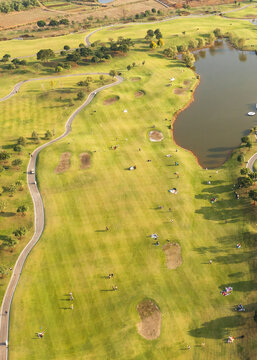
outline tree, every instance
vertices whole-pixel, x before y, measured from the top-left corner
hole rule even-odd
[[[21,145],[15,144],[17,145],[14,145],[13,149],[15,150],[13,151],[20,152],[18,153],[22,152],[23,149]]]
[[[248,141],[245,146],[249,148],[253,147],[252,146],[252,143],[249,141]]]
[[[18,166],[22,165],[22,160],[20,159],[16,159],[12,161],[12,165],[14,166]]]
[[[13,232],[14,235],[20,239],[25,235],[27,231],[25,227],[23,226],[19,228],[14,231]]]
[[[58,21],[54,20],[53,18],[52,21],[51,19],[48,25],[49,26],[58,26],[59,25]]]
[[[83,91],[79,91],[77,94],[77,98],[75,99],[79,100],[83,100],[85,97],[85,95]]]
[[[215,40],[216,38],[214,34],[212,33],[210,33],[209,36],[209,43],[212,44]]]
[[[239,154],[237,158],[237,161],[241,163],[244,162],[245,158],[244,160],[244,155],[243,154]]]
[[[56,66],[55,68],[55,72],[58,73],[62,72],[64,70],[62,66],[58,65],[60,66]]]
[[[251,178],[249,177],[239,177],[237,180],[238,186],[241,188],[246,188],[252,185],[253,182]]]
[[[40,20],[37,22],[37,26],[40,27],[45,27],[46,26],[46,22],[44,20]]]
[[[27,213],[28,207],[26,205],[22,205],[17,208],[17,213],[21,213],[23,217],[24,216],[25,216],[26,211]]]
[[[249,196],[254,202],[254,206],[255,204],[255,203],[257,200],[257,191],[255,190],[250,190],[249,192]]]
[[[186,52],[188,50],[188,46],[184,44],[180,45],[177,46],[177,50],[180,54],[180,52]]]
[[[154,49],[158,47],[157,46],[156,42],[152,41],[151,40],[150,47],[150,48]]]
[[[147,35],[149,38],[153,38],[154,36],[154,31],[150,29],[148,30],[147,31]]]
[[[33,131],[31,136],[34,141],[38,141],[39,139],[39,137],[36,131],[35,130]]]
[[[5,247],[14,247],[17,243],[18,242],[14,239],[13,239],[9,236],[5,236],[4,240],[3,238],[2,246]]]
[[[128,65],[127,68],[128,71],[132,70],[131,69],[131,65]]]
[[[12,185],[7,185],[2,187],[4,193],[10,193],[8,194],[13,195],[16,191],[16,185],[14,184],[10,184]]]
[[[115,77],[117,73],[116,72],[115,70],[110,70],[109,74],[111,77]]]
[[[52,132],[49,130],[47,130],[45,134],[45,139],[50,139],[52,136]]]
[[[247,168],[243,168],[240,170],[240,174],[242,175],[246,175],[250,173],[250,170]]]
[[[241,138],[241,142],[244,143],[246,143],[250,141],[250,140],[249,136],[245,136]]]
[[[152,13],[156,13],[156,9],[154,8],[151,9]]]
[[[26,139],[23,137],[19,137],[17,141],[17,144],[23,146],[27,145],[26,144]]]
[[[194,50],[192,49],[196,49],[198,46],[198,41],[194,39],[193,39],[189,41],[188,48]]]
[[[163,47],[164,45],[164,40],[161,38],[160,38],[157,43],[157,44],[159,47]]]
[[[37,60],[46,61],[47,61],[51,58],[55,57],[55,55],[53,51],[54,50],[48,49],[44,49],[40,50],[37,54]]]
[[[104,75],[100,75],[99,78],[100,81],[103,85],[105,80],[104,78]]]
[[[163,52],[164,55],[170,58],[175,59],[177,54],[177,50],[176,47],[171,47],[173,48],[166,48]]]
[[[205,42],[203,38],[199,38],[198,41],[198,48],[201,48],[205,46]]]
[[[184,53],[182,56],[182,60],[185,62],[186,66],[191,68],[193,67],[195,62],[195,58],[193,54],[188,51],[189,52]]]
[[[215,36],[215,37],[220,38],[222,37],[221,29],[220,28],[216,28],[213,32]]]
[[[0,161],[2,161],[6,160],[10,158],[10,154],[5,151],[1,151],[0,154]]]
[[[0,200],[0,212],[3,213],[3,212],[6,208],[7,206],[7,202],[3,200]]]
[[[245,43],[245,39],[243,38],[239,38],[238,41],[238,48],[242,49],[244,47]]]
[[[254,316],[254,320],[257,324],[257,310],[255,310]]]
[[[5,54],[2,58],[2,62],[6,62],[9,61],[9,60],[11,56],[10,54]]]
[[[70,46],[66,45],[64,46],[64,50],[68,51],[69,49],[70,51]]]
[[[70,23],[68,19],[64,18],[60,20],[59,23],[59,24],[64,25],[69,25],[69,23]]]
[[[69,61],[78,62],[81,58],[81,56],[79,52],[75,51],[73,52],[72,53],[67,55],[66,60]]]
[[[7,267],[5,265],[0,265],[0,272],[1,278],[3,278],[5,274],[6,276],[8,274]]]

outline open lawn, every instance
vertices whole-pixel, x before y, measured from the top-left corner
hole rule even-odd
[[[238,18],[256,18],[257,16],[257,3],[255,2],[252,6],[241,10],[236,12],[232,12],[228,14],[229,17]]]
[[[256,307],[256,209],[252,207],[246,193],[238,202],[233,195],[233,185],[239,174],[240,164],[236,161],[237,153],[218,171],[201,169],[191,153],[175,146],[170,128],[173,115],[191,99],[192,92],[174,95],[173,87],[182,87],[185,80],[191,80],[191,91],[197,84],[196,74],[178,61],[171,61],[148,49],[142,40],[149,28],[160,28],[167,46],[184,42],[195,36],[199,37],[218,27],[224,32],[230,30],[238,35],[250,38],[248,45],[257,45],[255,28],[249,23],[212,17],[197,19],[181,19],[167,23],[112,29],[97,33],[92,37],[92,41],[125,36],[137,40],[136,46],[124,57],[113,58],[111,63],[86,66],[86,71],[108,71],[112,68],[122,72],[124,83],[97,95],[89,106],[82,111],[74,121],[70,136],[42,151],[38,160],[37,177],[46,212],[46,227],[41,239],[28,258],[15,294],[11,312],[9,358],[13,360],[41,359],[70,360],[117,359],[121,360],[190,359],[253,359],[256,353],[256,325],[253,320],[253,312]],[[44,94],[51,84],[47,82],[27,84],[22,93],[0,104],[5,126],[15,132],[14,113],[18,122],[26,116],[18,109],[27,103],[26,115],[32,122],[24,125],[23,133],[27,134],[36,126],[40,134],[46,128],[55,126],[57,136],[68,117],[69,109],[64,108],[57,97]],[[148,341],[139,335],[136,327],[140,320],[136,306],[144,299],[153,299],[158,306],[162,315],[161,335],[157,340]],[[175,270],[167,269],[165,254],[162,248],[168,241],[180,244],[182,251],[182,265]],[[63,153],[69,153],[70,167],[61,173],[55,172]],[[165,135],[162,142],[150,142],[148,134],[154,127]],[[81,169],[80,157],[84,153],[91,154],[90,168]],[[77,81],[73,80],[58,80],[56,91],[72,85]],[[233,286],[234,292],[225,298],[219,292],[226,286]],[[153,233],[158,233],[160,245],[155,247],[149,235]],[[248,310],[244,313],[236,313],[234,307],[241,302]],[[245,335],[243,339],[236,339],[234,344],[225,343],[229,335],[237,337]],[[244,150],[246,159],[256,151],[255,142],[251,150]],[[47,329],[44,339],[38,339],[34,333]],[[173,186],[179,190],[177,194],[167,193]],[[136,66],[128,72],[125,67],[134,62]],[[172,87],[168,86],[171,75],[176,79]],[[136,165],[136,171],[127,171],[130,165]],[[214,195],[219,200],[211,205],[210,200]],[[69,301],[69,292],[73,292],[74,302]],[[115,273],[112,279],[104,278],[110,273]],[[242,244],[242,249],[235,249],[238,242]],[[109,291],[116,285],[119,291]],[[135,97],[139,90],[144,96]],[[110,149],[117,144],[117,150]]]

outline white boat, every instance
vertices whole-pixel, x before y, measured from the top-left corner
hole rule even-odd
[[[248,112],[248,116],[253,116],[257,113],[254,112]]]

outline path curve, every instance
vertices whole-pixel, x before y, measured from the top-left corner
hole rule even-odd
[[[77,108],[69,117],[65,125],[65,132],[57,138],[50,141],[40,146],[36,149],[33,152],[27,167],[27,181],[28,185],[34,205],[35,231],[32,238],[20,254],[16,262],[12,272],[12,275],[4,296],[1,308],[0,321],[0,360],[8,360],[8,346],[9,324],[9,320],[11,304],[23,267],[28,255],[39,240],[44,229],[44,225],[45,221],[43,201],[35,180],[36,180],[35,174],[31,174],[31,171],[36,169],[36,163],[39,152],[45,148],[67,136],[71,131],[71,124],[80,111],[86,107],[93,99],[98,92],[117,85],[123,81],[123,77],[117,76],[115,82],[101,87],[90,93],[84,103]],[[53,79],[67,77],[90,75],[110,75],[107,73],[98,72],[94,73],[86,73],[57,76],[53,76],[31,79],[17,83],[12,91],[6,96],[0,99],[0,101],[4,101],[17,94],[20,88],[24,83],[36,81],[41,81],[47,79]]]
[[[257,153],[255,153],[248,161],[246,167],[249,168],[253,173],[254,171],[253,166],[255,162],[257,159]]]

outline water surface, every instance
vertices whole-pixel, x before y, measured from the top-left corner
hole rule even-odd
[[[233,149],[240,145],[240,141],[241,137],[249,133],[249,129],[257,125],[257,114],[251,117],[246,114],[250,111],[255,111],[255,105],[257,102],[257,57],[254,52],[241,52],[229,47],[225,42],[222,46],[218,46],[213,49],[208,49],[201,51],[195,65],[196,71],[201,77],[200,84],[197,89],[194,96],[195,100],[187,109],[180,113],[174,125],[174,137],[176,142],[181,146],[192,151],[197,157],[201,166],[209,168],[214,168],[220,166],[226,160]]]
[[[101,3],[104,4],[112,2],[114,0],[97,0]]]

